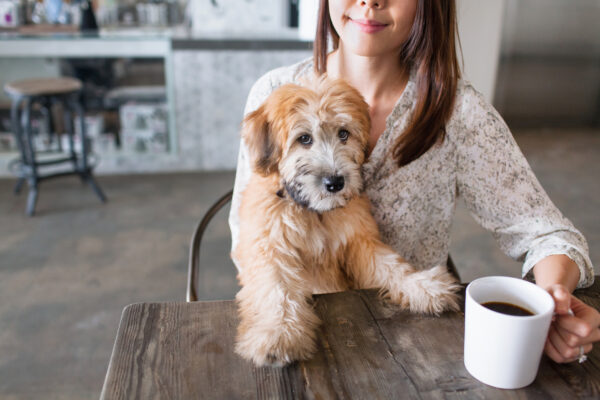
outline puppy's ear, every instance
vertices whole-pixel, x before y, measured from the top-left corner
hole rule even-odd
[[[278,166],[281,156],[281,148],[272,125],[269,121],[268,116],[267,108],[264,104],[256,110],[250,113],[244,118],[242,132],[242,136],[248,149],[251,164],[257,173],[267,176],[278,172]]]

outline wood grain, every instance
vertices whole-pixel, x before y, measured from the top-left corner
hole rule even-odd
[[[62,94],[80,91],[82,87],[82,82],[76,78],[64,77],[53,77],[51,78],[40,78],[28,79],[10,82],[4,86],[4,90],[8,93],[14,95],[24,95],[28,96],[41,95]]]
[[[480,383],[469,375],[463,365],[464,315],[460,312],[434,317],[408,314],[380,299],[375,291],[350,291],[340,293],[315,296],[315,309],[324,322],[320,328],[317,353],[313,359],[283,368],[257,368],[237,356],[233,351],[237,320],[235,303],[231,301],[185,303],[150,303],[129,305],[124,310],[101,397],[107,399],[387,399],[401,398],[432,399],[585,399],[600,398],[600,350],[595,346],[587,362],[558,365],[543,357],[538,376],[533,384],[521,390],[498,390]],[[600,309],[600,282],[593,287],[575,292],[577,296],[590,305]]]

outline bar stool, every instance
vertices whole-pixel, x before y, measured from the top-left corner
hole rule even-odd
[[[77,79],[66,77],[48,78],[32,79],[10,82],[5,85],[4,89],[12,101],[11,108],[12,127],[20,153],[18,177],[14,193],[19,194],[25,179],[29,187],[26,214],[30,216],[34,215],[38,192],[38,184],[44,180],[57,177],[71,175],[79,175],[82,181],[90,185],[102,202],[106,202],[106,197],[92,175],[92,169],[88,164],[88,147],[85,133],[84,110],[80,102],[82,83]],[[50,108],[53,103],[61,103],[64,111],[63,115],[69,142],[69,156],[56,159],[37,161],[31,125],[31,112],[33,103],[41,106],[44,112],[50,119],[50,133],[52,134],[53,125],[51,119],[52,114]],[[73,118],[74,113],[79,116],[81,139],[81,154],[75,153]],[[69,171],[40,174],[40,167],[64,163],[70,163],[73,168]]]

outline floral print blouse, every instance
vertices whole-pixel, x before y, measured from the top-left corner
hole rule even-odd
[[[512,258],[523,262],[522,276],[531,278],[531,270],[536,263],[548,255],[567,254],[578,266],[581,272],[578,287],[587,287],[593,283],[594,273],[585,238],[560,212],[551,201],[536,178],[505,123],[495,109],[467,81],[459,81],[453,113],[446,124],[446,137],[413,162],[398,169],[392,154],[393,145],[409,122],[416,99],[414,70],[404,90],[386,121],[386,126],[364,166],[365,186],[382,239],[417,268],[424,269],[446,264],[449,251],[450,233],[457,197],[461,196],[477,222],[491,232],[503,251]],[[258,108],[274,89],[286,83],[297,83],[314,75],[312,58],[291,66],[275,69],[262,76],[251,89],[245,110],[246,114]],[[241,142],[229,222],[232,233],[232,249],[237,245],[238,227],[238,212],[240,196],[252,172],[243,142]]]

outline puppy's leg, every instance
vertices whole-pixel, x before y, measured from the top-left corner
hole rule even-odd
[[[459,310],[457,291],[461,288],[454,277],[443,266],[437,266],[431,269],[420,271],[416,270],[389,247],[379,240],[361,236],[350,242],[348,246],[348,257],[346,265],[348,273],[359,287],[368,288],[381,288],[389,299],[393,302],[412,312],[421,313],[439,314],[445,310]]]
[[[236,352],[243,357],[252,361],[259,366],[267,365],[282,366],[296,360],[308,359],[314,352],[316,331],[320,321],[309,302],[311,293],[303,282],[281,272],[279,267],[273,266],[280,260],[262,260],[240,273],[240,280],[243,285],[237,296],[240,319],[236,344]]]

